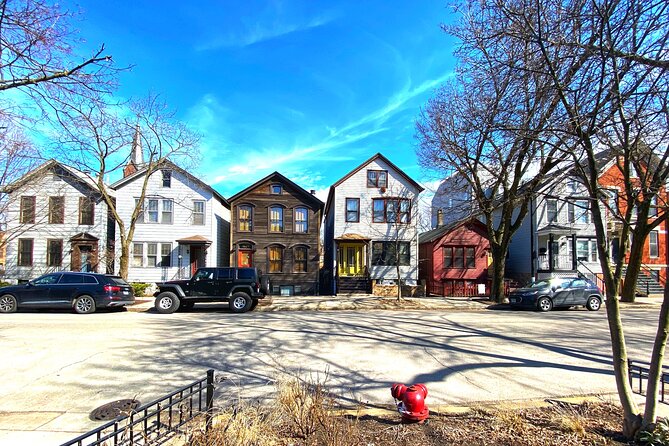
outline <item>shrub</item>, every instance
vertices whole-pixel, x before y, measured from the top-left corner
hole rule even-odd
[[[669,445],[669,421],[666,419],[658,419],[652,431],[641,431],[638,436],[639,441],[643,444],[654,446],[665,446]]]
[[[146,283],[134,282],[130,284],[132,286],[134,295],[137,296],[144,296],[145,294],[146,289],[150,287],[152,285],[150,283]]]
[[[8,282],[0,281],[0,287],[10,286],[9,285],[11,284]]]

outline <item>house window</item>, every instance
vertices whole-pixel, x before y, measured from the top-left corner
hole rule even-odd
[[[150,267],[156,267],[157,265],[157,246],[159,246],[155,243],[148,243],[147,246],[147,266]]]
[[[94,225],[94,207],[95,203],[91,198],[87,197],[79,197],[79,225]]]
[[[270,232],[283,232],[284,227],[283,224],[283,208],[279,206],[273,206],[269,208],[270,220]]]
[[[294,272],[307,272],[307,247],[294,247],[293,250],[293,264]]]
[[[546,201],[547,217],[547,221],[550,223],[556,223],[558,220],[557,199],[547,199]]]
[[[659,236],[658,231],[650,231],[649,234],[649,255],[651,258],[655,258],[659,257]]]
[[[596,240],[590,239],[576,239],[576,257],[577,261],[590,262],[598,262],[597,248],[597,244]]]
[[[589,204],[587,200],[578,200],[574,202],[576,217],[576,222],[584,224],[590,223],[590,219]]]
[[[378,223],[399,223],[406,224],[410,222],[410,199],[388,198],[382,199],[373,199],[373,222]]]
[[[360,198],[346,198],[346,222],[359,222],[359,208]]]
[[[253,229],[252,211],[252,207],[248,205],[243,205],[238,207],[238,230],[241,232],[251,232]]]
[[[63,239],[47,239],[47,266],[52,267],[60,267],[62,264],[62,257]]]
[[[270,185],[270,194],[275,195],[281,195],[282,193],[282,185],[278,184],[274,184]]]
[[[301,207],[295,208],[294,215],[295,233],[308,233],[308,212],[307,208]]]
[[[576,193],[578,189],[578,182],[574,179],[569,179],[567,183],[567,191],[572,194]]]
[[[452,268],[456,268],[460,269],[467,268],[476,268],[475,247],[469,246],[445,246],[443,249],[443,269]]]
[[[651,199],[650,206],[648,214],[649,217],[657,217],[658,213],[657,202],[657,195],[653,195]]]
[[[18,239],[18,266],[32,266],[33,262],[33,239]]]
[[[158,223],[159,207],[159,200],[157,199],[149,199],[148,202],[147,212],[148,218],[148,223]]]
[[[133,262],[133,267],[142,267],[143,265],[143,244],[141,243],[133,243],[133,252],[132,256]]]
[[[144,223],[144,202],[137,198],[135,200],[135,208],[136,210],[139,206],[139,211],[138,211],[136,223]]]
[[[161,257],[160,266],[163,267],[170,267],[171,265],[171,255],[172,247],[170,243],[162,243],[161,246]]]
[[[170,170],[161,170],[162,176],[162,186],[166,188],[170,188],[171,186],[171,181],[172,171]]]
[[[367,188],[387,188],[387,171],[379,170],[367,170]]]
[[[64,224],[64,197],[60,196],[55,196],[53,197],[49,197],[49,224]]]
[[[20,202],[20,224],[35,224],[35,196],[22,196]]]
[[[161,224],[172,224],[173,220],[173,200],[162,200],[162,205]]]
[[[193,201],[193,225],[204,225],[205,221],[205,201]]]
[[[576,219],[575,206],[573,202],[569,200],[568,205],[568,222],[571,223],[575,223]]]
[[[377,266],[395,266],[399,264],[401,266],[408,266],[410,263],[410,246],[409,242],[383,241],[385,242],[373,242],[372,247],[372,265]]]
[[[269,273],[281,273],[283,270],[283,247],[279,246],[269,246]]]

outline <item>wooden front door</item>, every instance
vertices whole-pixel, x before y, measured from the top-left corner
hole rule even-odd
[[[239,250],[238,253],[238,267],[252,267],[253,263],[253,251],[251,250]]]
[[[190,245],[190,262],[191,276],[193,276],[198,268],[204,267],[204,251],[203,247],[199,246],[194,246]]]
[[[339,276],[358,276],[363,274],[363,246],[358,244],[341,244],[339,250]]]

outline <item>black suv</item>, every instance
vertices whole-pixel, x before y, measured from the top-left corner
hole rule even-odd
[[[159,289],[155,294],[155,308],[159,313],[168,314],[178,310],[187,311],[193,308],[194,304],[198,302],[205,302],[228,301],[230,310],[235,313],[242,313],[253,309],[258,305],[258,300],[264,298],[269,290],[268,280],[255,268],[199,268],[189,280],[178,280],[156,283]]]
[[[98,308],[104,308],[121,307],[135,303],[132,288],[122,277],[92,273],[70,272],[57,272],[44,275],[25,284],[0,288],[0,313],[11,313],[20,308],[70,308],[75,312],[80,314],[93,313]]]
[[[542,311],[549,311],[554,308],[560,307],[585,306],[588,310],[595,311],[599,310],[603,301],[603,297],[597,286],[588,279],[580,277],[567,277],[565,278],[552,278],[539,281],[525,288],[514,290],[509,296],[509,302],[512,307],[523,307],[535,309]]]

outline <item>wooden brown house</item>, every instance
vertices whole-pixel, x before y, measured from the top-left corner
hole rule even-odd
[[[271,292],[276,295],[307,295],[319,293],[319,234],[324,203],[315,197],[314,193],[305,190],[279,173],[275,172],[229,198],[231,209],[231,265],[242,267],[253,266],[270,276]]]

